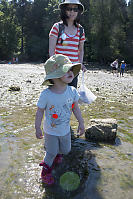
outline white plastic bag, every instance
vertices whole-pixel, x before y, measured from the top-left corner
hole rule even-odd
[[[84,83],[84,72],[82,72],[82,79],[81,84],[78,90],[79,96],[80,96],[79,101],[81,103],[91,104],[97,97],[88,89]]]

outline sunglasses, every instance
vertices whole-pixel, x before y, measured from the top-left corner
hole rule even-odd
[[[68,11],[72,11],[73,9],[74,12],[78,12],[79,10],[80,9],[76,8],[67,7],[66,10]]]

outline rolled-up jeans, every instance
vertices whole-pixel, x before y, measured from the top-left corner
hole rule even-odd
[[[52,165],[55,158],[57,154],[65,154],[65,155],[69,153],[71,149],[71,134],[70,132],[64,136],[58,136],[50,135],[45,133],[44,140],[45,138],[44,146],[46,150],[46,154],[44,158],[44,161],[50,168],[51,166]]]

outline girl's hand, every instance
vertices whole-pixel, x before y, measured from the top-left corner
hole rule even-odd
[[[38,139],[42,139],[43,137],[42,131],[41,128],[37,128],[39,129],[36,129],[36,138]]]
[[[87,69],[82,63],[81,68],[84,73],[85,71],[86,73]]]
[[[77,135],[80,136],[84,134],[85,132],[85,130],[84,123],[79,123],[78,130],[77,131]]]

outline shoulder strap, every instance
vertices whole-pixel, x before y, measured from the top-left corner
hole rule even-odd
[[[58,43],[59,38],[64,31],[65,27],[63,23],[64,22],[60,22],[58,23],[59,25],[59,30],[58,34],[57,43]],[[80,40],[83,34],[83,27],[79,24],[80,36]],[[63,43],[63,40],[60,42]]]
[[[83,27],[79,24],[80,36],[80,40],[83,34]]]
[[[64,31],[65,27],[63,23],[64,22],[60,22],[58,23],[59,25],[59,30],[58,34],[57,43],[58,43],[59,38]],[[62,43],[62,42],[61,41],[61,43]]]

